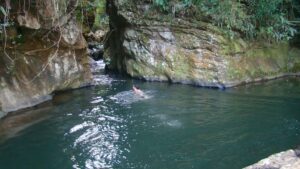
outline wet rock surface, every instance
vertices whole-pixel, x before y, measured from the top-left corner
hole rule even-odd
[[[290,150],[278,153],[270,156],[265,159],[262,160],[257,163],[250,166],[243,168],[246,169],[296,169],[300,168],[300,150],[298,149],[294,150]]]
[[[230,39],[216,27],[208,23],[192,18],[171,18],[167,15],[160,14],[158,15],[150,9],[144,10],[148,4],[145,2],[136,3],[129,1],[115,0],[111,5],[110,19],[111,21],[111,29],[110,36],[104,56],[109,68],[118,70],[126,73],[135,78],[143,79],[151,81],[168,81],[174,83],[180,83],[222,88],[235,86],[244,83],[271,79],[287,75],[299,75],[299,65],[300,61],[299,54],[299,49],[292,48],[287,44],[267,44],[263,42],[248,42],[240,38]]]

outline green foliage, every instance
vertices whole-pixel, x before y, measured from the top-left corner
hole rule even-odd
[[[0,10],[3,15],[6,16],[7,16],[7,13],[3,6],[0,6]]]
[[[232,38],[238,34],[249,39],[260,38],[272,41],[282,41],[291,39],[295,34],[297,32],[289,20],[295,18],[300,12],[300,2],[297,0],[154,0],[153,3],[162,10],[171,13],[179,6],[182,6],[186,13],[193,7],[196,7],[199,11],[199,13],[209,18],[212,23],[220,27]]]
[[[240,3],[236,3],[235,1],[227,0],[222,1],[214,0],[205,0],[207,1],[202,1],[202,2],[199,6],[201,10],[202,11],[208,16],[210,16],[214,24],[215,24],[220,27],[224,28],[224,29],[232,39],[235,35],[234,31],[238,31],[244,34],[248,37],[251,38],[255,36],[255,28],[251,23],[251,16],[248,15],[244,9],[245,9],[245,5]]]
[[[95,16],[94,27],[99,28],[103,25],[104,22],[108,22],[104,19],[108,19],[104,16],[107,16],[105,15],[106,1],[104,0],[95,0],[94,3],[95,6],[94,6],[96,10],[95,11]]]
[[[101,27],[104,23],[106,24],[108,18],[106,17],[105,10],[106,4],[106,0],[81,0],[79,1],[80,3],[76,11],[76,13],[78,20],[82,22],[85,25],[90,26],[88,27],[93,28],[97,29]]]
[[[234,32],[232,30],[239,32],[251,39],[256,38],[261,38],[266,39],[270,41],[278,41],[287,40],[291,39],[294,35],[296,31],[292,26],[288,20],[288,8],[287,3],[291,3],[294,1],[284,0],[234,0],[236,1],[228,0],[219,1],[217,0],[203,0],[199,8],[207,14],[207,15],[211,17],[214,23],[228,31],[231,38],[234,36]]]
[[[4,31],[5,28],[11,25],[13,25],[13,22],[10,22],[9,19],[10,19],[8,15],[9,15],[9,11],[6,10],[6,8],[0,5],[0,40],[3,39],[3,35],[2,35]]]
[[[266,26],[271,22],[281,13],[278,8],[279,6],[282,2],[282,0],[247,0],[249,7],[249,11],[255,19],[256,20],[258,25],[261,26]]]
[[[155,5],[161,9],[165,11],[169,10],[168,9],[168,1],[166,0],[155,0],[153,1],[154,5]]]
[[[288,8],[285,7],[287,2],[291,3],[293,1],[285,0],[287,1],[281,0],[253,0],[255,1],[248,0],[249,4],[249,13],[251,14],[252,18],[252,25],[253,23],[257,29],[258,27],[258,35],[265,38],[266,39],[273,39],[277,41],[284,40],[288,40],[292,37],[293,37],[296,31],[292,26],[288,20],[287,16],[288,14]]]
[[[259,36],[264,38],[265,39],[271,40],[273,39],[277,41],[286,40],[290,40],[296,33],[297,32],[295,28],[293,28],[291,24],[286,18],[282,16],[277,16],[279,17],[274,19],[274,24],[272,25],[261,26],[259,31],[258,34]]]

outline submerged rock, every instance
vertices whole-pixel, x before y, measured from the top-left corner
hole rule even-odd
[[[252,165],[245,168],[243,169],[296,169],[300,168],[300,150],[298,149],[294,150],[290,150],[276,154],[270,156],[265,159],[262,160],[257,163]]]
[[[299,49],[291,48],[287,43],[275,44],[271,44],[260,42],[247,42],[240,38],[230,39],[216,27],[195,18],[187,18],[183,17],[179,18],[169,16],[161,13],[158,15],[149,9],[145,11],[143,6],[148,6],[147,2],[138,2],[117,0],[111,1],[110,10],[111,31],[110,36],[104,56],[109,68],[118,70],[126,73],[133,77],[153,81],[168,81],[174,83],[180,83],[223,88],[260,80],[276,78],[281,76],[290,75],[298,75],[300,71],[299,63],[300,65]]]

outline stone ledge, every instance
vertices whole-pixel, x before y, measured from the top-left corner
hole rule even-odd
[[[250,166],[243,168],[246,169],[300,169],[300,149],[297,149],[293,150],[289,150],[272,155]]]

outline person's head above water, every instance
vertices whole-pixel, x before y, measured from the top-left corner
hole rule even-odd
[[[139,94],[143,94],[142,90],[137,86],[132,85],[134,86],[132,88],[135,93]]]
[[[135,94],[144,98],[148,98],[148,96],[137,86],[133,85],[132,90],[133,88],[133,91]]]

